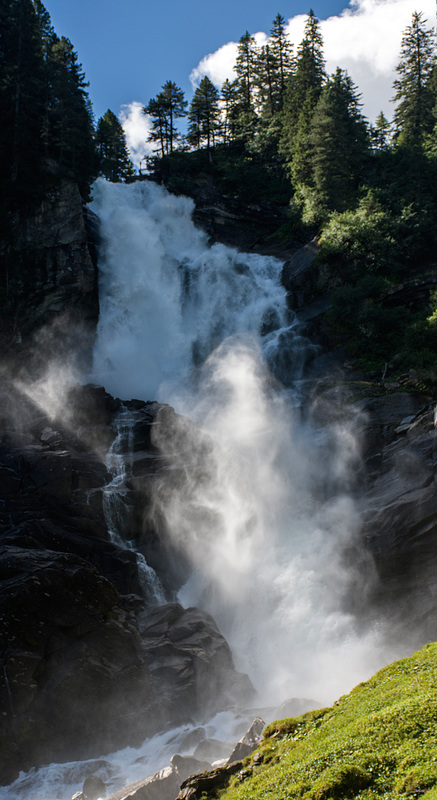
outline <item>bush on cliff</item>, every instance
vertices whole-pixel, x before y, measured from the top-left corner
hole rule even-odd
[[[244,773],[236,776],[220,796],[227,800],[255,800],[267,797],[271,800],[302,798],[306,800],[338,800],[359,798],[363,800],[397,800],[401,797],[421,797],[432,800],[437,796],[437,644],[430,644],[420,651],[383,669],[368,681],[357,686],[351,693],[340,698],[332,707],[308,713],[299,718],[279,721],[266,727],[260,748],[246,761]]]

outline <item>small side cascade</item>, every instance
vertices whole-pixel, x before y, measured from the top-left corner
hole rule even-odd
[[[133,542],[129,538],[129,525],[130,507],[127,500],[126,480],[132,472],[135,415],[123,404],[115,419],[116,436],[108,451],[105,461],[108,472],[112,474],[112,479],[105,488],[103,494],[103,510],[108,532],[112,542],[122,548],[135,553],[139,580],[145,599],[152,605],[159,605],[166,602],[165,594],[159,579],[154,570],[148,564],[143,554],[136,552]]]

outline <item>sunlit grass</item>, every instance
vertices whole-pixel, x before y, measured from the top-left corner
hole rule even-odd
[[[282,720],[267,727],[260,747],[245,763],[243,773],[234,777],[229,787],[218,796],[231,800],[304,798],[308,800],[338,800],[358,798],[369,800],[375,798],[424,797],[428,800],[437,800],[437,644],[431,644],[412,656],[390,665],[340,699],[330,708],[310,712],[297,719]]]

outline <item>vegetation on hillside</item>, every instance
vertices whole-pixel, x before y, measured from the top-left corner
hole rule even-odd
[[[400,44],[400,57],[393,89],[394,115],[390,123],[381,111],[373,126],[362,116],[359,92],[351,77],[339,67],[333,75],[326,74],[319,20],[309,11],[303,39],[294,53],[282,16],[276,15],[267,45],[258,48],[248,31],[239,39],[234,80],[224,82],[221,93],[204,77],[188,110],[190,130],[186,139],[180,137],[178,150],[170,152],[175,133],[165,124],[151,134],[163,158],[151,159],[151,165],[174,191],[187,191],[198,172],[207,172],[221,192],[252,203],[269,201],[288,208],[288,223],[277,233],[290,241],[319,233],[323,282],[313,288],[331,296],[330,325],[351,356],[358,357],[364,367],[383,370],[388,363],[392,374],[415,366],[431,375],[437,370],[437,328],[434,297],[429,287],[437,287],[435,256],[437,221],[437,59],[435,34],[421,14],[415,11]],[[165,116],[165,97],[163,91],[143,109],[148,114],[152,103],[156,113]],[[179,114],[184,115],[183,94],[179,89]],[[396,291],[404,284],[410,284],[410,290]]]
[[[306,713],[302,716],[273,723],[267,726],[260,746],[243,764],[243,770],[232,778],[229,787],[215,795],[223,800],[254,800],[267,797],[271,800],[285,800],[299,798],[307,800],[375,800],[379,799],[390,800],[401,797],[422,797],[433,800],[437,797],[437,644],[430,644],[412,656],[396,662],[383,669],[368,681],[357,686],[351,693],[340,698],[332,707]]]

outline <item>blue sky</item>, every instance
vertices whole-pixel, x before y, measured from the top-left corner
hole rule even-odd
[[[189,78],[191,71],[202,58],[230,40],[237,41],[244,32],[269,31],[274,17],[279,12],[286,18],[296,14],[307,14],[312,0],[298,0],[293,3],[266,2],[266,0],[222,0],[218,3],[207,0],[168,0],[164,2],[145,0],[125,0],[118,2],[111,0],[46,0],[45,4],[57,33],[68,37],[73,43],[90,83],[90,93],[96,116],[100,117],[110,107],[116,114],[121,105],[135,99],[145,103],[158,92],[165,81],[171,78],[189,94],[191,90]],[[317,16],[324,17],[338,13],[348,4],[341,0],[313,0],[313,9]]]
[[[263,42],[278,11],[287,20],[289,35],[296,47],[300,42],[306,15],[311,6],[320,20],[328,72],[333,72],[338,65],[347,70],[362,93],[363,111],[369,119],[375,119],[381,109],[390,119],[394,110],[390,100],[403,30],[410,23],[413,11],[422,11],[430,26],[435,25],[435,0],[307,0],[295,0],[293,4],[267,0],[220,0],[220,4],[209,0],[167,0],[161,2],[146,0],[46,0],[45,4],[57,33],[71,40],[85,71],[96,120],[109,108],[122,119],[133,159],[137,164],[147,150],[147,120],[141,113],[142,106],[158,93],[166,80],[172,80],[183,88],[189,101],[196,85],[205,73],[218,85],[226,77],[231,77],[235,54],[235,44],[245,31],[260,35],[259,42]]]

